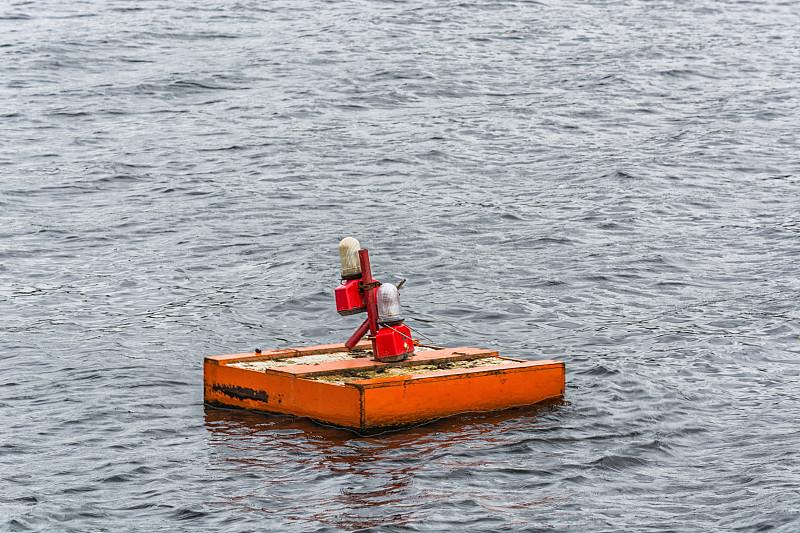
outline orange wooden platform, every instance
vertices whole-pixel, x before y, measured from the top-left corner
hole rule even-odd
[[[206,357],[204,364],[205,402],[211,406],[233,407],[300,416],[366,433],[418,424],[445,416],[467,412],[496,410],[528,405],[564,395],[565,363],[551,360],[525,361],[501,357],[494,351],[471,348],[429,348],[425,351],[418,351],[405,361],[394,363],[378,363],[355,352],[356,358],[349,354],[343,344],[286,349],[260,353],[245,353]],[[308,356],[343,358],[307,364],[282,364],[285,359],[316,359]],[[362,342],[355,348],[365,350],[371,344]],[[463,367],[490,361],[487,366]],[[388,377],[376,377],[385,372]]]

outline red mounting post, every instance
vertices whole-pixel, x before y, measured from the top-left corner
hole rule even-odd
[[[361,268],[368,319],[367,318],[373,349],[373,354],[377,354],[376,347],[376,337],[378,329],[377,316],[377,302],[375,294],[375,285],[379,283],[372,278],[371,268],[367,249],[363,249],[358,251]]]
[[[368,317],[347,341],[345,344],[348,349],[352,349],[369,330],[373,349],[373,354],[376,354],[376,336],[378,331],[377,314],[377,300],[375,294],[375,290],[381,283],[372,278],[371,269],[369,259],[368,250],[364,249],[358,251],[361,268],[362,280],[361,284],[363,289],[366,309]]]

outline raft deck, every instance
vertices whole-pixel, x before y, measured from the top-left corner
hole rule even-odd
[[[528,405],[564,395],[565,363],[551,360],[527,361],[502,357],[495,351],[468,347],[450,348],[419,346],[407,360],[394,363],[382,363],[371,360],[370,343],[364,341],[351,352],[340,344],[206,357],[204,364],[205,402],[211,406],[232,407],[299,416],[365,433],[369,433],[419,424],[442,417],[465,412],[497,410]]]

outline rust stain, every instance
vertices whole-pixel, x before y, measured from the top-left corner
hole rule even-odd
[[[261,391],[250,388],[231,385],[226,385],[214,384],[211,390],[222,393],[232,398],[240,400],[255,400],[267,403],[269,402],[269,395],[265,391]]]

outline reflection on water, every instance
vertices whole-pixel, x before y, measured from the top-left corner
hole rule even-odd
[[[471,413],[440,419],[418,427],[374,436],[360,436],[350,431],[321,425],[304,418],[277,416],[249,411],[206,408],[205,417],[209,447],[209,469],[236,479],[251,478],[253,482],[248,496],[220,497],[212,504],[270,513],[273,506],[279,506],[284,516],[304,516],[303,520],[349,530],[391,524],[397,526],[429,519],[430,509],[451,506],[464,512],[500,517],[506,525],[518,522],[514,515],[542,504],[569,501],[569,491],[545,495],[536,491],[521,491],[501,496],[492,490],[492,482],[469,483],[487,476],[525,480],[538,471],[544,472],[559,465],[558,457],[548,450],[532,455],[522,435],[547,426],[541,417],[563,405],[561,400],[546,404],[486,413]],[[313,501],[299,501],[291,496],[298,491],[313,495]],[[520,460],[509,463],[508,454]],[[324,510],[315,512],[317,506]]]

